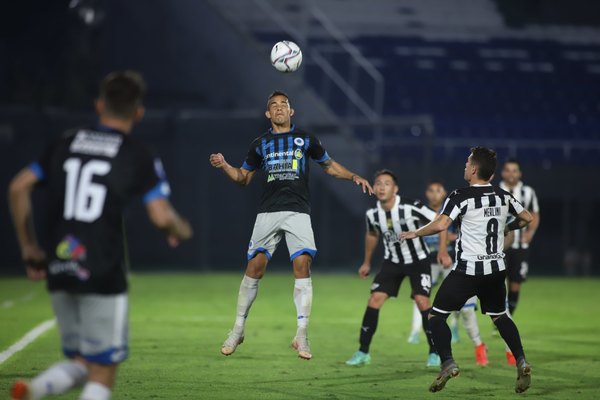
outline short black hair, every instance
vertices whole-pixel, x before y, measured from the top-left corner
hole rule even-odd
[[[445,190],[445,186],[442,180],[438,179],[433,179],[428,182],[427,187],[428,187],[435,184],[442,186]]]
[[[491,149],[483,147],[478,146],[471,148],[472,159],[471,157],[471,162],[478,166],[478,177],[488,182],[492,177],[494,175],[497,163],[497,156],[495,151]]]
[[[117,118],[126,119],[133,118],[137,109],[141,105],[146,92],[146,84],[141,73],[131,70],[113,72],[107,75],[102,81],[100,85],[100,98],[104,101],[106,112]]]
[[[504,165],[509,164],[516,164],[519,168],[520,170],[521,166],[520,163],[516,158],[512,158],[512,157],[505,160]]]
[[[391,177],[394,183],[398,186],[398,181],[396,176],[391,170],[387,169],[382,169],[377,171],[376,171],[374,175],[374,180],[376,180],[379,176],[383,175],[387,175]]]
[[[267,110],[269,107],[269,103],[272,98],[276,96],[283,96],[287,98],[288,102],[289,103],[291,107],[291,103],[288,94],[280,90],[275,90],[268,96],[267,103]]]

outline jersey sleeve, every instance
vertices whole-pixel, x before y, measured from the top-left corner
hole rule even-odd
[[[369,233],[378,233],[378,232],[373,220],[371,218],[368,212],[367,212],[365,216],[366,220],[366,231]]]
[[[532,191],[531,198],[530,206],[528,210],[528,211],[536,213],[539,213],[539,206],[537,197],[536,192],[532,189],[530,190]]]
[[[42,154],[38,159],[31,162],[28,166],[29,170],[32,171],[37,178],[39,182],[44,182],[49,173],[51,166],[51,161],[52,153],[56,144],[47,147]]]
[[[320,164],[331,159],[329,155],[322,145],[319,139],[314,136],[310,136],[309,140],[310,140],[308,151],[309,156],[318,163]]]
[[[413,211],[422,221],[430,222],[434,220],[436,218],[437,214],[436,212],[427,206],[420,202],[421,201],[415,200],[412,205]]]
[[[168,198],[171,192],[165,171],[161,160],[144,148],[139,154],[136,161],[136,173],[135,178],[136,182],[134,192],[143,195],[143,200],[146,205],[154,200],[161,198]]]
[[[447,198],[443,206],[441,214],[446,215],[454,221],[460,215],[461,211],[459,206],[456,202],[456,191]]]
[[[261,150],[259,146],[259,139],[253,141],[248,152],[245,160],[241,168],[249,171],[253,171],[257,169],[261,166],[263,160],[263,156]]]
[[[508,199],[509,209],[509,213],[515,216],[519,215],[525,209],[522,204],[518,201],[511,195],[509,195]]]

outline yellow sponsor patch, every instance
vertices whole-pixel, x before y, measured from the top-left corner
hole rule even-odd
[[[292,169],[298,169],[298,163],[296,159],[292,160]]]

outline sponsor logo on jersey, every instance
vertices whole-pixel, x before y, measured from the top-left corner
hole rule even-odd
[[[480,260],[496,260],[505,258],[505,255],[502,253],[495,253],[493,254],[481,255],[477,255],[477,259]]]
[[[64,260],[68,260],[81,261],[86,259],[87,253],[87,249],[75,236],[71,235],[66,235],[63,239],[57,246],[56,250],[56,254],[58,258]]]
[[[298,146],[303,146],[305,143],[304,139],[298,137],[294,139],[294,144],[296,144]]]
[[[303,157],[303,151],[302,153],[301,149],[296,149],[294,153],[294,157],[298,160],[302,159]]]
[[[114,158],[117,154],[124,138],[120,135],[112,133],[105,133],[81,130],[77,133],[70,146],[69,150],[73,153],[77,153],[93,155],[99,155]]]
[[[393,245],[400,242],[400,240],[398,236],[395,232],[391,231],[387,231],[383,232],[383,238],[388,244]]]

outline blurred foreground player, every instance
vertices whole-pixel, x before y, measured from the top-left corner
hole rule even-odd
[[[169,188],[160,160],[152,156],[145,146],[130,136],[133,125],[144,116],[142,101],[146,84],[137,72],[127,71],[109,74],[101,83],[99,99],[95,102],[100,124],[93,128],[73,130],[49,147],[40,159],[21,171],[9,185],[9,203],[17,236],[28,277],[34,280],[46,279],[61,336],[62,348],[67,360],[55,364],[29,382],[19,381],[11,388],[12,399],[37,399],[66,392],[72,388],[84,385],[80,400],[106,400],[110,398],[118,364],[124,361],[128,354],[128,302],[122,227],[122,213],[125,206],[135,196],[142,195],[151,222],[168,235],[169,243],[173,246],[193,235],[189,224],[178,216],[168,200]],[[39,245],[34,231],[30,194],[37,185],[44,186],[48,193],[48,242],[52,255],[48,260]]]
[[[453,312],[450,316],[450,326],[452,334],[452,343],[457,343],[459,340],[458,327],[458,315],[460,315],[463,325],[475,347],[475,360],[477,365],[484,366],[488,365],[487,349],[485,344],[482,342],[476,314],[477,304],[477,298],[473,295],[465,304],[459,312]],[[448,245],[440,243],[438,235],[432,235],[423,237],[430,250],[432,285],[435,286],[448,276],[451,270],[452,263],[444,265],[438,262],[438,255],[440,247],[452,257],[454,254]],[[438,181],[431,181],[427,187],[425,195],[428,201],[428,206],[437,212],[441,212],[444,201],[447,195],[446,191],[442,182]],[[412,331],[408,341],[411,343],[418,343],[418,336],[419,332],[422,328],[422,320],[420,312],[415,303],[413,313]],[[458,238],[452,224],[447,235],[448,243],[453,243]]]
[[[428,248],[423,239],[419,238],[400,242],[399,233],[416,229],[420,226],[433,220],[437,213],[420,202],[397,195],[399,189],[396,176],[390,170],[382,170],[375,173],[374,189],[378,200],[376,207],[368,210],[366,214],[365,254],[363,263],[359,269],[359,276],[364,279],[369,275],[371,267],[371,258],[381,236],[386,251],[381,269],[374,278],[368,303],[363,319],[359,339],[360,347],[345,364],[353,366],[369,365],[371,361],[369,348],[378,324],[379,312],[389,297],[397,297],[401,284],[405,277],[409,278],[411,286],[411,294],[420,312],[422,323],[429,344],[427,366],[440,366],[440,360],[432,343],[427,317],[430,311],[431,267]],[[452,263],[447,253],[441,252],[439,257],[444,257],[447,263]],[[441,232],[442,241],[446,242],[446,232]]]
[[[481,147],[474,147],[465,165],[464,178],[471,186],[456,190],[447,198],[441,214],[431,223],[418,230],[401,234],[402,239],[407,240],[430,235],[447,230],[454,220],[459,223],[456,260],[452,271],[442,284],[436,295],[429,320],[434,342],[442,361],[441,371],[430,387],[431,392],[441,391],[449,379],[459,375],[459,368],[452,356],[451,343],[451,332],[445,320],[452,311],[460,310],[468,299],[475,295],[479,298],[483,312],[491,317],[502,337],[509,346],[517,360],[517,378],[515,390],[518,394],[529,389],[531,378],[531,369],[525,358],[520,336],[517,327],[507,312],[505,303],[506,289],[505,283],[506,275],[503,247],[505,234],[509,231],[521,229],[528,225],[534,217],[509,193],[490,184],[496,168],[496,153],[492,150]],[[506,221],[509,214],[515,217],[514,221],[507,225]]]
[[[237,311],[234,326],[221,348],[221,354],[230,356],[244,340],[245,321],[257,294],[259,281],[264,275],[268,263],[284,235],[295,275],[294,297],[297,313],[297,332],[291,344],[301,359],[312,359],[307,333],[312,301],[312,284],[310,274],[310,266],[317,251],[311,224],[309,197],[309,159],[313,159],[330,175],[336,178],[349,180],[362,187],[363,192],[373,193],[368,181],[349,171],[331,158],[316,137],[295,127],[290,121],[294,113],[287,94],[276,90],[268,97],[265,115],[271,121],[271,128],[252,142],[246,158],[241,168],[230,166],[221,153],[210,154],[210,162],[213,167],[221,169],[228,178],[239,185],[248,186],[257,170],[263,170],[267,176],[259,210],[247,253],[248,262],[238,295]]]

